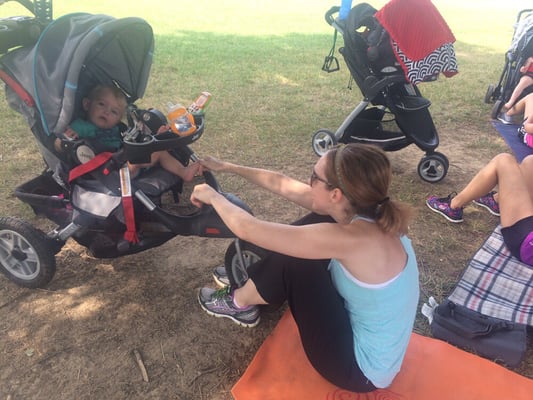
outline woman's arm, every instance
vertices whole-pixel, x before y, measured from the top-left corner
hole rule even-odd
[[[203,167],[215,172],[226,172],[238,175],[258,186],[270,191],[295,203],[311,211],[312,204],[311,191],[311,187],[307,184],[277,172],[264,169],[249,167],[244,166],[219,160],[211,156],[199,161]]]
[[[260,220],[232,203],[222,195],[206,184],[196,185],[191,196],[191,202],[199,207],[203,204],[209,204],[213,206],[226,225],[237,237],[269,250],[300,258],[315,259],[342,258],[346,250],[353,247],[351,242],[348,246],[344,240],[350,235],[345,235],[341,226],[334,223],[323,223],[299,226],[281,224]]]

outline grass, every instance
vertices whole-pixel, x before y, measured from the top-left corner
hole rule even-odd
[[[208,111],[206,133],[193,147],[201,154],[208,154],[248,164],[278,169],[304,179],[315,159],[311,149],[311,135],[319,128],[336,129],[361,98],[358,87],[348,90],[349,73],[340,55],[341,71],[329,74],[321,71],[321,65],[332,44],[332,29],[324,22],[323,15],[329,5],[322,1],[280,0],[246,2],[234,0],[184,2],[155,0],[148,8],[145,1],[131,0],[125,8],[123,1],[57,1],[54,5],[54,17],[73,12],[106,13],[117,17],[138,16],[145,18],[155,30],[155,57],[146,94],[137,104],[162,109],[169,100],[189,104],[201,90],[209,90],[214,96]],[[460,73],[453,78],[420,85],[421,92],[432,101],[431,112],[441,140],[439,150],[448,155],[451,165],[447,178],[436,186],[423,182],[417,177],[416,166],[421,155],[415,147],[391,154],[395,171],[394,196],[412,204],[419,211],[411,232],[419,258],[424,302],[430,294],[440,299],[449,294],[469,259],[498,221],[473,208],[467,208],[467,222],[459,227],[444,223],[426,211],[423,202],[427,195],[434,192],[445,194],[462,186],[476,170],[494,155],[507,149],[490,124],[490,106],[482,102],[488,85],[497,82],[504,65],[504,55],[511,41],[514,21],[519,10],[530,6],[527,1],[481,1],[437,0],[433,2],[442,13],[456,37],[455,47]],[[36,174],[44,166],[23,120],[0,99],[0,123],[3,127],[3,144],[0,151],[0,215],[16,215],[32,219],[29,209],[13,197],[13,189]],[[266,206],[272,204],[240,181],[224,177],[223,186],[229,191],[235,191],[251,202],[257,215],[279,220],[288,219],[287,215]],[[23,9],[12,2],[0,7],[0,17],[23,13]],[[519,372],[533,377],[532,357],[529,353],[528,362]],[[416,330],[427,333],[427,323],[419,319]],[[371,2],[377,9],[386,2]]]

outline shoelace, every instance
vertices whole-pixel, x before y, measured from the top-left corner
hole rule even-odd
[[[231,294],[231,288],[228,286],[226,286],[226,287],[218,289],[212,294],[212,298],[215,299],[220,299],[226,296]]]

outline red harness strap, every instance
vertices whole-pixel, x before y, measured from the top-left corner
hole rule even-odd
[[[112,157],[113,153],[109,152],[102,152],[97,155],[89,161],[74,168],[69,172],[69,183],[70,183],[79,177],[93,171],[104,164]],[[107,174],[109,172],[104,171],[104,174]]]

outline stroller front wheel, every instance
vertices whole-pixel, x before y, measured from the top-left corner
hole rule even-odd
[[[55,257],[55,252],[51,247],[48,239],[45,234],[28,223],[20,219],[9,217],[0,218],[0,270],[12,281],[20,286],[28,288],[37,288],[46,286],[54,276],[56,268]]]
[[[233,241],[226,251],[225,256],[225,265],[229,280],[232,287],[242,287],[248,279],[248,275],[247,271],[248,267],[264,258],[267,252],[266,250],[247,242],[239,241],[238,249],[235,241]]]
[[[316,155],[321,156],[325,154],[329,150],[337,144],[337,140],[332,132],[325,129],[321,129],[314,133],[312,140],[312,146],[314,151]]]
[[[424,156],[420,161],[418,165],[418,173],[421,178],[425,181],[431,183],[435,183],[441,181],[447,174],[449,166],[449,162],[447,158],[444,154],[438,152],[434,152],[434,153]]]

